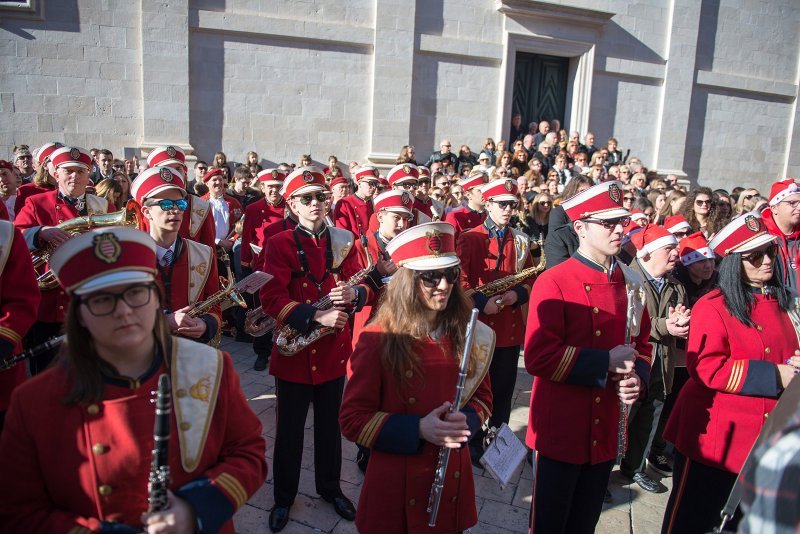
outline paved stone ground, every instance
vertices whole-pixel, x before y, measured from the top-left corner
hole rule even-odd
[[[266,482],[237,514],[234,519],[236,531],[245,534],[270,532],[267,525],[269,513],[273,505],[272,464],[275,429],[275,390],[273,378],[265,372],[252,371],[254,357],[250,344],[236,343],[229,338],[223,338],[222,349],[230,352],[240,376],[243,391],[262,423],[267,441],[266,459],[270,465],[270,474]],[[501,489],[498,483],[482,470],[473,468],[475,478],[479,523],[471,529],[473,534],[499,534],[527,532],[533,473],[529,464],[524,464],[506,488]],[[617,471],[613,471],[611,479],[613,503],[605,505],[596,533],[605,534],[646,534],[659,532],[668,493],[654,495],[643,491],[636,485],[624,485]],[[291,519],[284,531],[288,534],[317,532],[356,533],[355,524],[341,519],[330,505],[316,495],[314,486],[312,425],[314,413],[310,413],[307,422],[299,494],[291,510]],[[520,360],[514,404],[510,426],[523,440],[528,418],[528,408],[532,377],[526,373]],[[355,465],[356,446],[343,439],[342,491],[357,505],[363,476]],[[671,489],[671,478],[661,481]]]

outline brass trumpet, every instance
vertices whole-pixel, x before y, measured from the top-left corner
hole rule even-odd
[[[134,200],[129,200],[125,208],[119,211],[105,214],[81,216],[64,222],[55,227],[73,236],[84,233],[94,228],[113,226],[132,226],[141,229],[140,207]],[[38,273],[37,278],[39,288],[43,290],[54,290],[58,285],[57,279],[47,266],[51,255],[56,247],[50,244],[46,245],[30,252],[34,268]]]

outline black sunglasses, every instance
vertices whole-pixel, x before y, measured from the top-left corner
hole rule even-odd
[[[166,199],[160,199],[162,200],[157,200],[146,203],[145,206],[151,207],[156,205],[160,207],[164,211],[169,211],[174,209],[178,209],[180,211],[186,211],[188,208],[188,201],[185,199],[174,200]]]
[[[742,256],[742,259],[753,265],[755,267],[760,267],[762,264],[765,256],[769,257],[771,261],[774,260],[778,253],[778,245],[773,243],[773,244],[763,250],[758,250]]]
[[[444,270],[424,271],[418,271],[415,276],[421,281],[423,286],[430,289],[437,287],[443,278],[451,285],[455,284],[458,280],[460,275],[460,267],[455,266]]]
[[[502,209],[508,209],[506,208],[516,209],[519,202],[515,201],[493,201],[496,205]]]
[[[631,221],[631,217],[623,217],[621,218],[604,220],[600,219],[594,219],[588,218],[583,221],[596,224],[603,226],[606,230],[613,230],[617,225],[621,225],[623,228],[629,226]]]
[[[293,197],[299,200],[299,201],[303,206],[307,206],[311,204],[312,200],[316,199],[320,203],[324,203],[327,197],[323,192],[319,192],[314,195],[309,194]]]

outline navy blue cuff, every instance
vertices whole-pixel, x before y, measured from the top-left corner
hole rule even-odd
[[[365,287],[360,285],[355,285],[354,289],[356,293],[356,297],[355,306],[353,312],[357,312],[361,310],[366,302],[367,295],[367,291]]]
[[[742,395],[753,396],[761,396],[777,398],[779,393],[777,373],[775,364],[769,362],[757,360],[750,360],[744,382],[739,393]]]
[[[375,440],[373,448],[378,451],[397,454],[416,454],[422,449],[422,442],[419,432],[420,417],[415,415],[409,415],[393,414],[388,417]]]
[[[651,366],[644,359],[637,358],[634,364],[634,370],[639,377],[643,386],[648,386],[650,380]]]
[[[377,292],[384,286],[383,277],[380,273],[376,267],[370,272],[368,276],[365,280],[366,283],[370,285],[373,290]]]
[[[219,327],[219,323],[211,314],[205,314],[199,317],[205,324],[206,324],[207,328],[205,332],[197,341],[201,343],[207,343],[216,336]]]
[[[199,533],[207,533],[218,532],[232,517],[235,512],[233,504],[224,494],[221,490],[214,486],[207,476],[194,480],[176,490],[175,494],[187,501],[195,512]]]
[[[300,304],[286,317],[286,324],[289,325],[301,334],[307,332],[313,320],[313,316],[319,310],[310,304]]]
[[[100,534],[139,534],[141,531],[141,529],[122,523],[116,523],[108,521],[100,521]]]
[[[583,348],[579,348],[577,356],[571,370],[565,379],[565,383],[575,385],[602,388],[606,386],[608,375],[608,369],[610,356],[609,351],[597,349]]]
[[[43,226],[34,226],[23,231],[23,237],[30,252],[41,247],[38,239],[39,233]]]
[[[477,435],[482,426],[481,420],[477,413],[473,407],[468,405],[459,411],[465,414],[467,420],[467,424],[470,432],[470,440]]]
[[[529,294],[528,290],[524,287],[520,285],[511,289],[517,294],[517,302],[513,305],[516,307],[521,306],[525,304],[529,301]]]
[[[472,295],[473,302],[475,303],[475,307],[482,313],[486,304],[488,303],[489,297],[483,294],[475,291]]]

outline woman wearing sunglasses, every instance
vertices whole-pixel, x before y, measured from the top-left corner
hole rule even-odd
[[[680,213],[687,219],[692,228],[692,232],[700,231],[710,240],[725,224],[722,214],[715,202],[713,193],[710,188],[704,187],[696,187],[689,192],[684,203],[682,205]]]
[[[664,437],[676,446],[673,489],[664,517],[662,532],[707,532],[719,523],[720,513],[748,453],[783,389],[794,379],[800,368],[798,333],[788,313],[792,305],[790,293],[782,284],[775,237],[769,234],[760,215],[752,211],[736,219],[723,228],[708,244],[720,258],[718,288],[704,296],[693,307],[686,357],[690,378],[681,390],[666,427]],[[735,531],[738,515],[726,527]]]
[[[157,281],[164,297],[163,306],[171,333],[206,343],[215,337],[220,326],[221,314],[220,305],[215,305],[208,313],[196,318],[188,316],[193,305],[208,298],[219,290],[215,253],[209,246],[178,236],[188,205],[183,180],[179,172],[169,167],[153,167],[143,172],[133,185],[132,194],[141,207],[143,218],[147,223],[148,232],[156,243],[157,259]]]
[[[67,340],[55,365],[15,390],[0,443],[0,467],[7,482],[0,487],[0,521],[4,532],[233,532],[232,516],[264,482],[267,470],[262,426],[246,401],[229,355],[188,340],[171,337],[161,309],[162,303],[155,279],[156,245],[148,235],[136,229],[116,227],[91,231],[73,238],[53,254],[50,265],[64,291],[70,296],[65,325]],[[151,400],[160,375],[170,375],[172,389],[168,464],[170,471],[166,510],[148,514],[148,481],[154,444],[155,409]]]
[[[453,227],[446,223],[427,223],[406,230],[393,239],[386,248],[398,269],[388,285],[375,319],[363,332],[351,360],[352,373],[346,389],[339,420],[345,437],[372,451],[361,492],[356,525],[360,532],[404,533],[411,532],[459,532],[477,524],[474,485],[467,443],[489,416],[492,409],[492,397],[486,373],[494,346],[494,334],[486,325],[477,322],[462,405],[459,410],[449,413],[450,403],[455,395],[459,366],[471,304],[460,286],[459,258],[455,252]],[[435,529],[428,528],[427,507],[441,446],[451,450]]]

